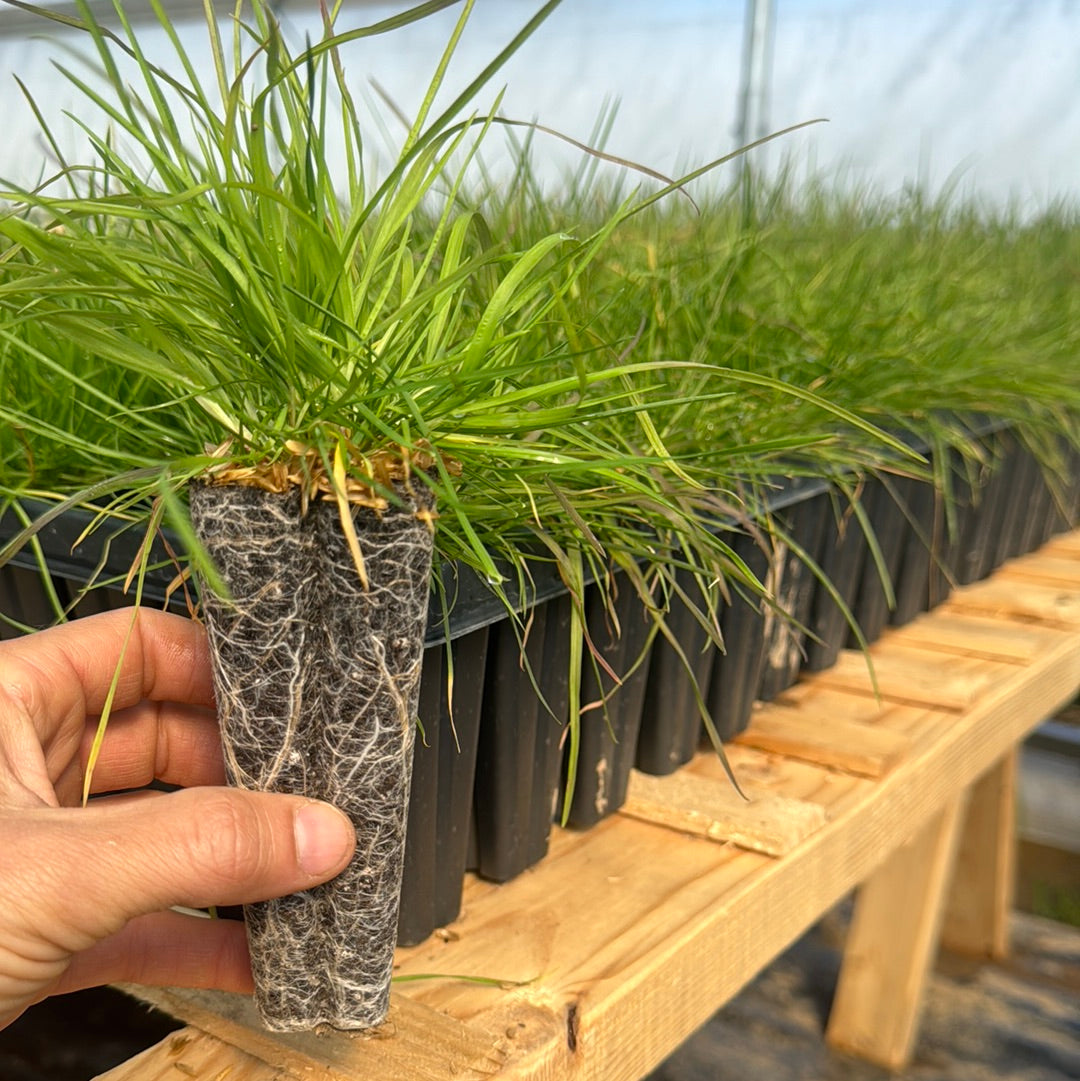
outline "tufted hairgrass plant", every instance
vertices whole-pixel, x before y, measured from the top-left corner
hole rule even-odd
[[[185,501],[189,485],[217,471],[287,474],[335,499],[361,580],[366,572],[348,506],[358,491],[398,505],[385,463],[431,490],[437,507],[436,558],[472,568],[518,617],[537,562],[553,564],[575,598],[575,665],[594,663],[581,608],[587,579],[612,601],[621,569],[664,634],[663,615],[682,569],[696,576],[706,597],[727,578],[762,590],[717,526],[740,513],[735,486],[717,476],[716,462],[670,451],[653,416],[685,404],[687,388],[672,373],[698,373],[692,399],[700,406],[739,397],[743,386],[789,394],[895,453],[900,444],[848,410],[752,371],[668,358],[638,359],[622,340],[606,338],[588,299],[588,272],[618,230],[733,154],[668,183],[654,173],[600,209],[595,202],[532,220],[526,230],[505,230],[484,205],[470,205],[478,149],[497,130],[540,131],[499,116],[500,97],[476,104],[492,77],[558,5],[548,0],[499,54],[444,107],[439,93],[474,3],[465,1],[425,95],[384,172],[372,174],[365,153],[368,131],[345,70],[349,43],[386,34],[450,6],[453,0],[431,0],[369,26],[341,30],[337,10],[326,11],[323,37],[292,52],[265,0],[240,3],[229,20],[206,8],[206,65],[190,53],[159,0],[151,7],[173,53],[168,65],[150,61],[120,1],[114,5],[115,30],[79,0],[75,16],[24,7],[81,36],[90,49],[57,66],[86,106],[72,115],[92,150],[89,160],[70,160],[27,87],[23,90],[59,165],[35,190],[9,190],[0,224],[0,493],[10,504],[33,497],[54,504],[0,550],[1,564],[67,507],[90,507],[98,531],[175,529],[198,575],[218,594],[228,589],[192,528]],[[150,544],[143,543],[133,574],[141,591]],[[741,458],[742,469],[767,469],[766,453]],[[571,702],[569,737],[574,761],[578,702]],[[616,309],[637,299],[616,293],[602,302]],[[698,614],[719,642],[713,611]]]

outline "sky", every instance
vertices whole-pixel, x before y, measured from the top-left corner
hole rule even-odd
[[[830,179],[892,192],[915,183],[936,191],[947,184],[985,201],[1037,207],[1080,194],[1080,0],[778,0],[769,121],[776,128],[819,117],[829,122],[774,143],[764,153],[761,164],[775,167],[783,159]],[[606,149],[671,174],[712,159],[734,148],[745,0],[565,0],[479,100],[486,108],[505,84],[504,115],[535,120],[587,140],[600,113],[615,102],[619,107]],[[10,73],[19,72],[45,107],[56,110],[71,98],[48,66],[56,45],[0,36],[0,102],[9,132],[0,151],[0,174],[23,179],[41,167],[43,151]],[[375,78],[407,113],[415,107],[453,22],[452,12],[349,51],[346,66],[359,88]],[[482,67],[539,5],[533,0],[479,0],[454,65],[448,92]],[[294,0],[285,7],[286,22],[299,43],[310,26],[310,0]],[[370,4],[347,9],[344,21],[357,23],[402,5]],[[550,151],[553,171],[568,159],[554,145]],[[161,35],[146,33],[147,48],[154,49]]]

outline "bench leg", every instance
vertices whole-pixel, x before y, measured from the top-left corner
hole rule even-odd
[[[828,1045],[891,1069],[902,1069],[909,1060],[914,1043],[925,980],[936,953],[967,794],[961,793],[889,859],[860,887],[826,1035]]]
[[[957,863],[942,929],[942,946],[951,951],[988,959],[1000,959],[1008,954],[1008,919],[1013,903],[1015,882],[1017,753],[1015,749],[973,786],[957,857]]]

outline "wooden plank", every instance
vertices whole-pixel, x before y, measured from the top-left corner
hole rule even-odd
[[[893,710],[911,708],[906,706],[859,693],[854,693],[841,687],[832,687],[811,677],[804,677],[801,681],[779,694],[773,703],[789,708],[814,711],[818,716],[823,715],[847,722],[871,725],[877,725]],[[768,707],[766,703],[757,703],[757,708],[763,710]]]
[[[731,767],[743,787],[816,804],[826,809],[827,816],[832,817],[838,806],[864,792],[869,782],[865,778],[852,774],[839,772],[808,761],[763,751],[743,744],[733,743],[726,747],[726,756]],[[707,752],[695,758],[686,768],[686,772],[709,778],[718,784],[726,780],[726,773],[715,755]]]
[[[737,743],[869,777],[880,777],[897,763],[908,748],[908,738],[888,728],[843,720],[816,713],[811,708],[793,709],[782,705],[770,704],[755,712],[751,726],[737,737]]]
[[[196,1078],[212,1081],[296,1081],[296,1075],[220,1041],[194,1028],[188,1028],[171,1034],[154,1046],[137,1055],[125,1063],[97,1076],[96,1081],[183,1081]]]
[[[749,788],[743,800],[727,778],[718,781],[683,770],[664,777],[649,776],[634,770],[630,778],[628,796],[621,813],[686,833],[736,845],[742,848],[772,856],[781,856],[789,852],[825,823],[826,813],[821,805]]]
[[[1072,629],[1080,627],[1080,584],[1065,589],[1034,583],[1026,583],[1022,586],[1006,578],[995,577],[954,592],[944,607],[946,611],[983,613],[1011,620],[1035,622]]]
[[[775,703],[820,718],[830,718],[885,729],[905,737],[909,743],[908,754],[915,753],[920,743],[936,741],[942,730],[952,725],[955,716],[952,712],[922,705],[890,701],[813,682],[802,682],[778,697]]]
[[[1071,533],[1060,535],[1053,538],[1039,550],[1043,554],[1050,555],[1056,558],[1065,559],[1080,560],[1080,529]]]
[[[973,786],[965,818],[952,885],[942,931],[942,945],[949,950],[987,959],[1002,959],[1008,954],[1008,921],[1013,902],[1015,882],[1017,753],[1012,750]]]
[[[893,1071],[901,1069],[910,1061],[925,984],[935,953],[958,838],[963,796],[954,798],[908,842],[897,849],[859,889],[826,1034],[827,1043],[838,1050],[855,1054]]]
[[[1017,663],[1027,663],[1058,641],[1062,631],[975,614],[959,614],[946,611],[936,611],[920,617],[895,632],[895,640],[901,644],[948,654]]]
[[[830,718],[889,730],[905,737],[909,744],[908,754],[915,753],[918,744],[936,740],[941,731],[953,723],[954,713],[920,705],[889,701],[812,682],[802,682],[776,698],[776,703],[819,718]],[[739,747],[737,741],[728,751]]]
[[[441,1080],[449,1076],[467,1081],[489,1077],[501,1066],[501,1056],[492,1048],[491,1041],[470,1031],[461,1023],[400,996],[393,994],[389,1018],[378,1030],[356,1033],[326,1032],[276,1033],[267,1031],[260,1022],[250,996],[217,991],[123,985],[121,989],[258,1060],[275,1065],[280,1070],[311,1081],[351,1081],[359,1076],[394,1077]]]
[[[996,577],[1009,580],[1047,584],[1056,587],[1075,588],[1078,575],[1077,560],[1069,558],[1062,558],[1041,552],[1005,563],[997,572]]]
[[[961,659],[944,658],[934,655],[899,649],[894,642],[887,648],[873,649],[872,654],[872,673],[865,654],[859,651],[847,650],[841,652],[834,667],[808,677],[807,681],[899,702],[922,704],[955,711],[966,710],[988,691],[990,683],[1000,674],[972,667],[978,662]]]

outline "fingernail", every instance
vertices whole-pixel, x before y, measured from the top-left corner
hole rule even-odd
[[[294,827],[298,864],[304,872],[314,877],[323,877],[341,869],[354,843],[354,832],[350,822],[343,814],[328,804],[317,802],[310,802],[299,808],[294,815]]]

